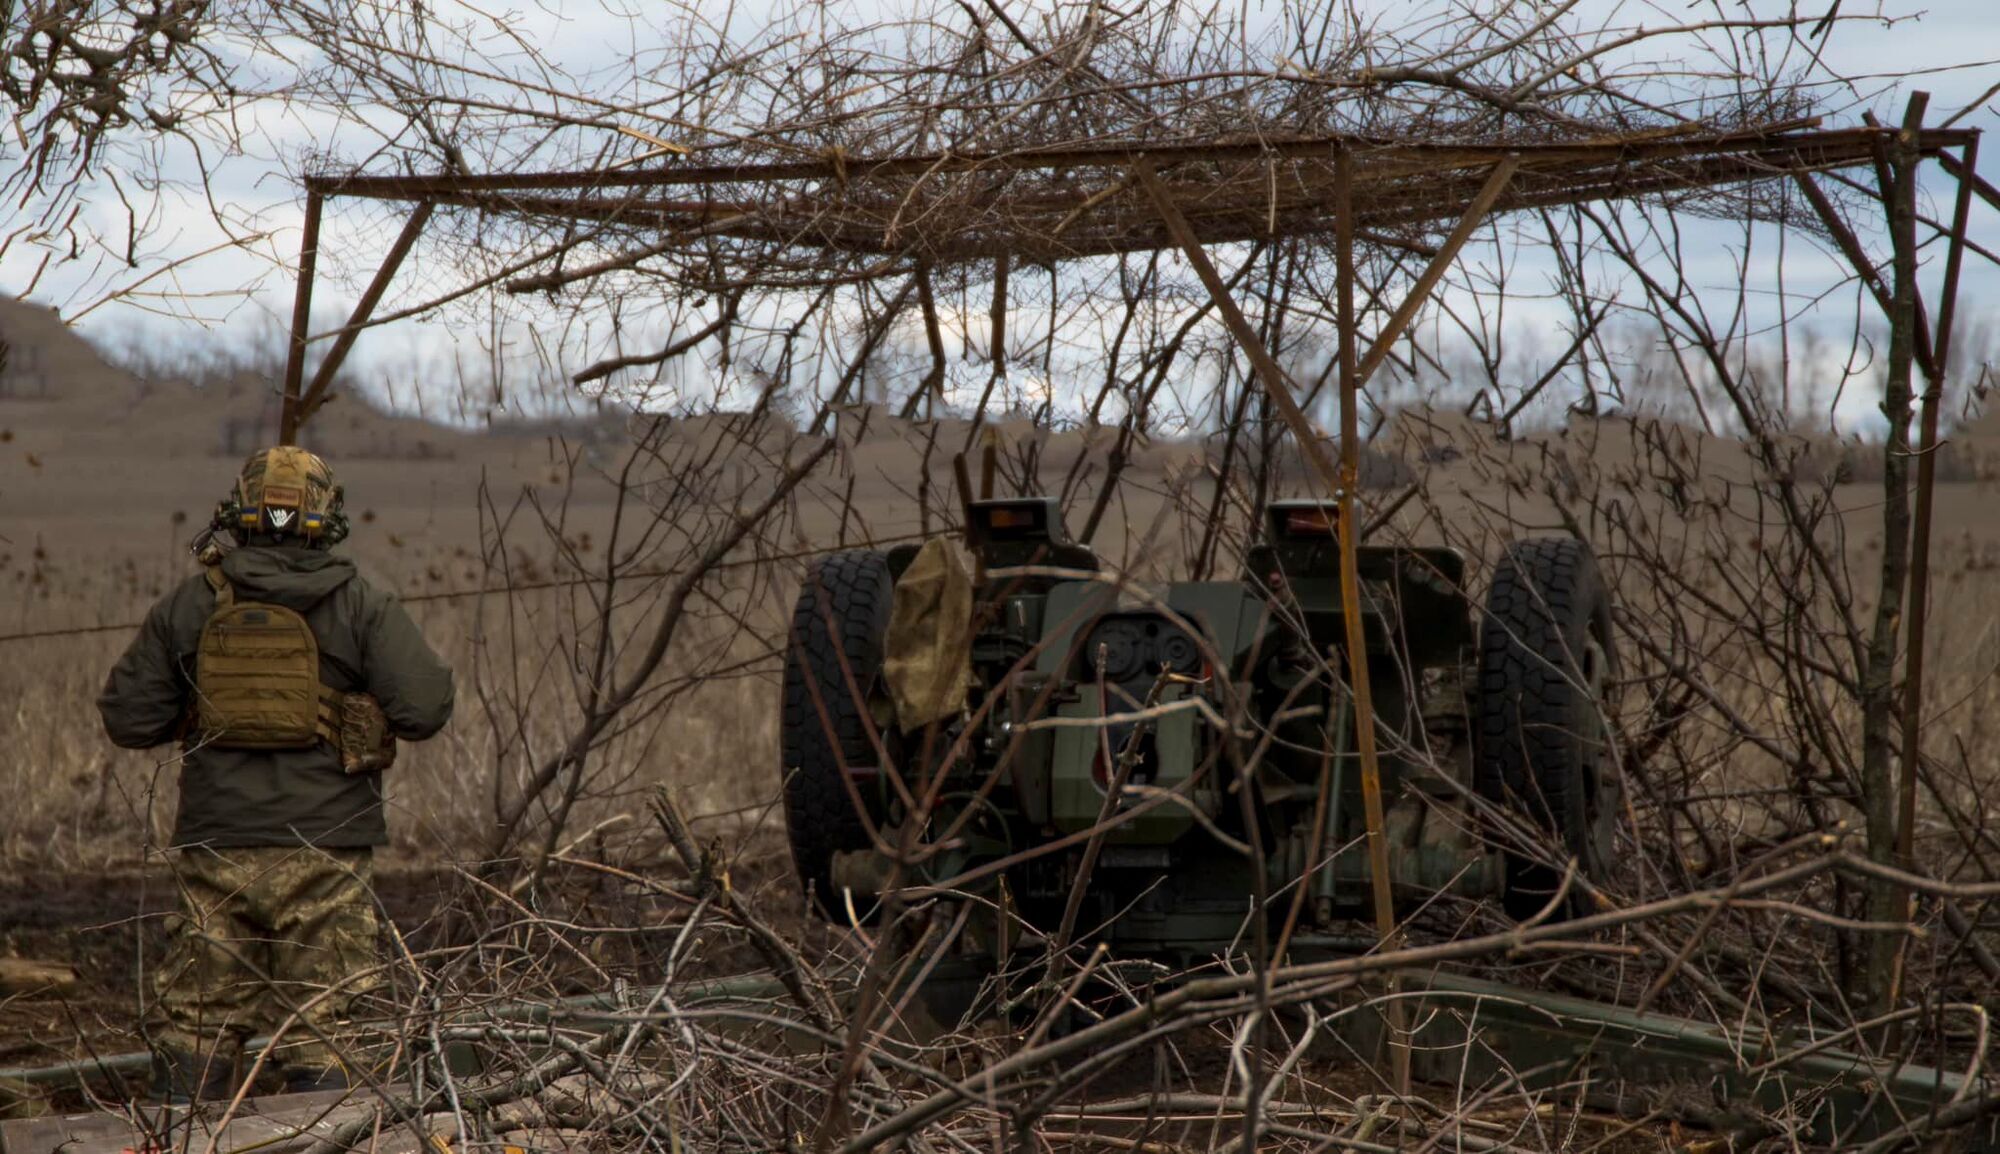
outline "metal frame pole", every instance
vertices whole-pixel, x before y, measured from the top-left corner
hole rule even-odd
[[[1883,280],[1880,270],[1868,258],[1857,236],[1809,172],[1799,171],[1794,173],[1795,180],[1863,284],[1876,299],[1886,318],[1893,315],[1895,308],[1891,286]],[[1933,348],[1927,320],[1920,300],[1917,308],[1915,353],[1919,369],[1928,376],[1935,371],[1932,361]]]
[[[1387,358],[1395,341],[1400,338],[1434,290],[1462,247],[1510,183],[1520,163],[1518,155],[1508,154],[1494,164],[1487,180],[1382,330],[1377,333],[1355,376],[1354,388],[1359,391]],[[1351,176],[1340,176],[1340,166],[1348,164],[1349,151],[1343,146],[1336,154],[1336,197],[1340,204],[1336,237],[1345,229],[1351,251],[1353,230],[1350,222]]]
[[[300,421],[301,388],[306,351],[322,209],[322,195],[309,187],[307,192],[288,359],[284,381],[279,442],[286,445],[296,444]]]
[[[1897,852],[1902,868],[1914,869],[1914,837],[1917,779],[1921,756],[1921,717],[1926,643],[1930,549],[1939,418],[1973,187],[1970,180],[1960,177],[1958,193],[1926,386],[1921,402],[1914,520],[1912,532],[1910,585],[1908,593],[1906,661],[1902,725],[1902,760],[1899,793]],[[1965,172],[1970,173],[1976,160],[1977,140],[1967,146]]]
[[[393,277],[417,241],[434,210],[433,202],[426,200],[417,205],[353,312],[316,370],[314,378],[297,402],[294,431],[308,422],[327,399],[334,377],[350,352],[362,329],[367,325]]]
[[[1349,683],[1356,715],[1354,728],[1360,771],[1376,927],[1385,949],[1395,950],[1400,940],[1393,904],[1371,681],[1360,597],[1354,497],[1359,471],[1358,413],[1362,375],[1357,361],[1359,338],[1354,306],[1354,226],[1351,153],[1344,147],[1336,151],[1336,309],[1338,333],[1340,449],[1340,484],[1336,491],[1338,523],[1337,545]],[[1410,1052],[1401,1003],[1396,999],[1393,975],[1387,1016],[1392,1085],[1399,1094],[1409,1092]],[[1414,315],[1418,292],[1428,293],[1456,244],[1449,243],[1427,269],[1370,351],[1385,354],[1400,329]],[[1504,161],[1495,175],[1504,180],[1511,172],[1512,164]],[[1481,201],[1490,207],[1495,181],[1490,181]],[[1473,216],[1468,212],[1458,230],[1469,235]]]

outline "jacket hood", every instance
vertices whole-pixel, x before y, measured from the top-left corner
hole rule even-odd
[[[357,575],[353,561],[320,549],[298,546],[246,546],[236,548],[223,557],[220,567],[240,598],[275,604],[303,613]]]

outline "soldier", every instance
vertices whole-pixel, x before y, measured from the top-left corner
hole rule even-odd
[[[289,1092],[346,1087],[347,1075],[327,1040],[331,1028],[376,985],[377,922],[371,891],[372,848],[387,841],[381,775],[394,757],[395,739],[426,740],[447,723],[453,702],[453,678],[397,600],[358,577],[352,561],[329,551],[347,534],[341,492],[324,460],[297,447],[282,446],[253,453],[196,548],[204,567],[158,602],[108,678],[98,704],[109,739],[123,748],[148,748],[178,739],[182,750],[174,867],[181,898],[166,959],[155,972],[147,1023],[156,1055],[156,1092],[175,1100],[228,1097],[243,1041],[290,1023],[275,1057]],[[221,548],[222,531],[237,547]]]

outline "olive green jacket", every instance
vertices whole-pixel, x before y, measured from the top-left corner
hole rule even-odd
[[[426,643],[401,603],[358,576],[351,560],[321,550],[292,545],[251,545],[232,550],[221,562],[239,601],[273,602],[303,614],[320,647],[320,679],[337,691],[370,693],[379,702],[396,737],[420,741],[435,734],[449,719],[453,702],[453,674]],[[228,750],[184,745],[175,845],[260,846],[306,843],[330,847],[374,846],[387,841],[380,774],[345,774],[336,752],[325,744],[302,750]],[[200,634],[215,605],[215,593],[198,572],[160,600],[111,672],[98,703],[108,737],[121,748],[150,748],[183,737]]]

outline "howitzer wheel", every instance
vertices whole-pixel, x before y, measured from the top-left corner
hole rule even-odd
[[[834,888],[830,873],[834,854],[869,846],[866,828],[842,777],[844,769],[878,767],[879,757],[868,731],[868,697],[880,676],[894,584],[885,555],[871,550],[829,554],[808,567],[794,613],[783,673],[781,747],[787,832],[801,885],[828,916],[844,920],[844,903]]]
[[[1504,554],[1488,592],[1480,633],[1474,784],[1480,795],[1523,816],[1591,879],[1603,878],[1612,859],[1617,791],[1602,697],[1615,668],[1608,589],[1587,542],[1572,538],[1542,538],[1515,542]],[[1562,872],[1547,853],[1528,853],[1518,837],[1501,837],[1509,853],[1505,909],[1518,920],[1543,910],[1561,882]],[[1572,900],[1568,911],[1581,912],[1589,907]]]

